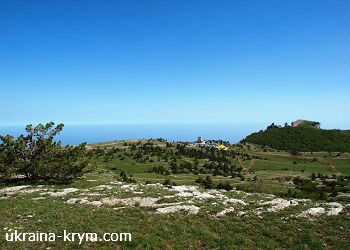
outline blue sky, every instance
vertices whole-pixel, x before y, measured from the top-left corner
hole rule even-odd
[[[350,128],[349,86],[350,4],[348,0],[269,1],[233,0],[207,1],[203,0],[153,1],[77,1],[17,1],[0,1],[0,98],[2,105],[0,112],[0,125],[10,125],[54,121],[70,124],[188,123],[283,123],[301,118],[320,121],[325,128]]]

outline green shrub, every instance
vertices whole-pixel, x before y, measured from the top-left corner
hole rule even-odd
[[[60,142],[56,142],[52,139],[63,129],[64,124],[59,124],[53,129],[54,123],[50,122],[45,125],[40,124],[35,127],[31,125],[26,126],[27,135],[22,135],[15,139],[12,135],[0,136],[1,143],[0,146],[0,176],[7,178],[16,175],[23,175],[29,179],[66,179],[81,176],[84,172],[92,170],[94,166],[88,163],[86,155],[85,143],[75,146],[67,146],[63,147]]]
[[[163,184],[165,186],[170,186],[172,184],[170,179],[166,179]]]

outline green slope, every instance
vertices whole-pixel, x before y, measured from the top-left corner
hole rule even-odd
[[[273,148],[282,150],[291,151],[308,152],[312,151],[341,152],[350,152],[350,130],[326,130],[303,126],[299,126],[297,127],[293,127],[275,128],[253,133],[245,138],[242,142],[248,142],[263,145],[267,145]]]

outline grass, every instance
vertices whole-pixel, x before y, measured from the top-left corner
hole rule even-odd
[[[345,175],[350,175],[350,164],[349,160],[337,160],[333,161],[335,166],[338,171]]]
[[[278,212],[239,217],[234,213],[229,213],[221,219],[211,215],[222,211],[224,207],[214,204],[215,200],[209,200],[201,204],[201,210],[196,216],[179,212],[170,214],[156,214],[154,208],[142,207],[138,202],[132,207],[115,210],[111,207],[105,206],[98,207],[84,204],[69,204],[62,202],[77,195],[69,194],[63,197],[53,197],[46,194],[45,199],[36,201],[31,198],[39,197],[38,193],[14,195],[5,199],[0,199],[0,210],[1,214],[0,227],[1,234],[0,241],[0,249],[45,249],[49,247],[53,249],[81,249],[85,248],[114,249],[349,249],[350,231],[349,206],[339,216],[327,216],[311,221],[305,218],[296,218],[289,215],[299,213],[302,208],[295,206]],[[350,155],[346,154],[339,156],[321,152],[303,155],[311,158],[296,157],[284,152],[273,152],[253,151],[243,147],[235,150],[247,153],[251,156],[258,156],[269,160],[255,159],[251,169],[243,171],[246,180],[221,176],[211,176],[214,183],[227,182],[242,190],[254,193],[249,195],[226,192],[227,198],[244,199],[249,203],[244,211],[250,213],[257,207],[251,202],[259,200],[266,201],[265,197],[255,193],[279,194],[295,188],[285,178],[299,176],[307,179],[312,173],[333,174],[329,161],[334,165],[338,175],[350,175]],[[33,185],[47,185],[56,190],[67,188],[89,189],[118,180],[121,170],[134,177],[139,183],[163,183],[167,178],[179,185],[200,185],[194,182],[199,177],[205,178],[207,174],[177,174],[165,175],[147,172],[151,167],[162,165],[168,168],[170,163],[155,156],[148,158],[154,161],[141,163],[128,156],[129,150],[124,144],[138,141],[128,141],[101,143],[89,146],[89,148],[122,148],[111,161],[104,162],[102,156],[95,160],[98,167],[94,172],[86,174],[83,178],[67,183],[37,183]],[[4,236],[8,228],[15,229],[16,226],[22,232],[53,232],[61,235],[65,229],[69,232],[95,232],[101,235],[107,232],[131,232],[132,242],[84,242],[80,245],[76,242],[65,242],[61,239],[54,242],[7,242]],[[168,191],[164,190],[159,191],[150,187],[142,189],[143,193],[136,194],[140,197],[155,197],[168,195]],[[129,197],[131,192],[107,190],[95,199],[108,196]],[[245,160],[241,155],[231,161],[239,167],[239,159],[246,169],[253,160]],[[0,187],[29,184],[21,180],[14,182],[1,182]],[[177,197],[163,198],[158,202],[178,202]],[[155,144],[165,149],[165,143],[153,140]],[[182,157],[180,161],[195,161],[189,157]],[[258,175],[258,182],[250,181]],[[199,159],[201,165],[207,159]],[[322,161],[326,155],[327,162]],[[148,141],[142,139],[141,144]],[[254,150],[262,150],[255,146]],[[317,158],[314,162],[313,157]]]
[[[121,210],[115,210],[104,207],[98,208],[86,205],[70,205],[50,199],[40,201],[34,201],[19,197],[0,201],[2,216],[0,228],[8,227],[12,228],[17,227],[23,232],[29,232],[36,231],[62,234],[63,230],[71,232],[95,232],[101,235],[106,232],[132,232],[132,242],[83,242],[81,246],[76,242],[64,242],[59,240],[55,242],[5,242],[4,237],[0,237],[0,246],[7,249],[40,248],[50,248],[78,249],[82,248],[147,249],[186,249],[190,248],[199,249],[205,248],[216,249],[255,249],[259,248],[270,249],[282,248],[293,249],[326,249],[331,248],[344,249],[348,248],[350,230],[349,217],[345,214],[340,216],[328,217],[312,222],[305,219],[289,219],[288,224],[283,218],[287,211],[275,214],[267,214],[262,217],[239,217],[229,214],[224,218],[214,218],[202,213],[195,215],[185,215],[181,213],[166,215],[159,215],[147,212],[143,208],[137,207]],[[34,216],[29,218],[28,214]]]
[[[248,180],[257,175],[260,183],[264,192],[276,194],[284,193],[294,188],[279,179],[290,177],[294,178],[298,176],[304,178],[310,177],[312,173],[320,173],[326,175],[338,174],[350,175],[350,154],[346,153],[341,154],[324,152],[306,153],[300,156],[295,156],[287,152],[276,150],[271,150],[267,152],[261,151],[261,147],[254,145],[250,145],[252,151],[245,147],[231,147],[234,151],[247,153],[251,157],[259,157],[259,159],[247,160],[243,157],[239,156],[231,159],[232,164],[243,167],[243,172]],[[111,161],[104,162],[103,157],[97,158],[97,163],[98,167],[109,171],[116,176],[122,171],[132,175],[137,180],[143,182],[149,181],[152,183],[163,183],[167,178],[179,185],[196,185],[195,180],[199,177],[205,178],[208,175],[202,174],[197,175],[189,174],[177,174],[168,176],[154,173],[148,173],[148,170],[155,166],[163,166],[169,169],[170,159],[167,163],[162,159],[155,156],[150,156],[148,161],[141,163],[129,156],[130,151],[123,145],[141,141],[141,145],[147,142],[147,140],[133,140],[131,141],[109,142],[105,144],[102,143],[90,145],[91,148],[103,147],[118,148],[125,151],[119,151]],[[243,184],[239,178],[234,178],[219,176],[211,176],[215,185],[221,182],[227,182],[235,186]],[[165,142],[161,142],[157,140],[152,140],[153,144],[165,149]],[[182,162],[186,161],[193,162],[193,158],[182,156],[178,162]],[[201,165],[208,161],[207,159],[199,159],[198,161]]]

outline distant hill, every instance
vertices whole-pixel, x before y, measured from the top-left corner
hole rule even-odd
[[[303,152],[315,152],[319,151],[334,152],[350,152],[350,130],[326,130],[317,128],[317,124],[310,124],[311,126],[307,123],[301,123],[302,125],[284,127],[282,128],[272,128],[252,134],[246,137],[242,142],[248,142],[263,145],[267,145],[273,148],[281,150]]]

